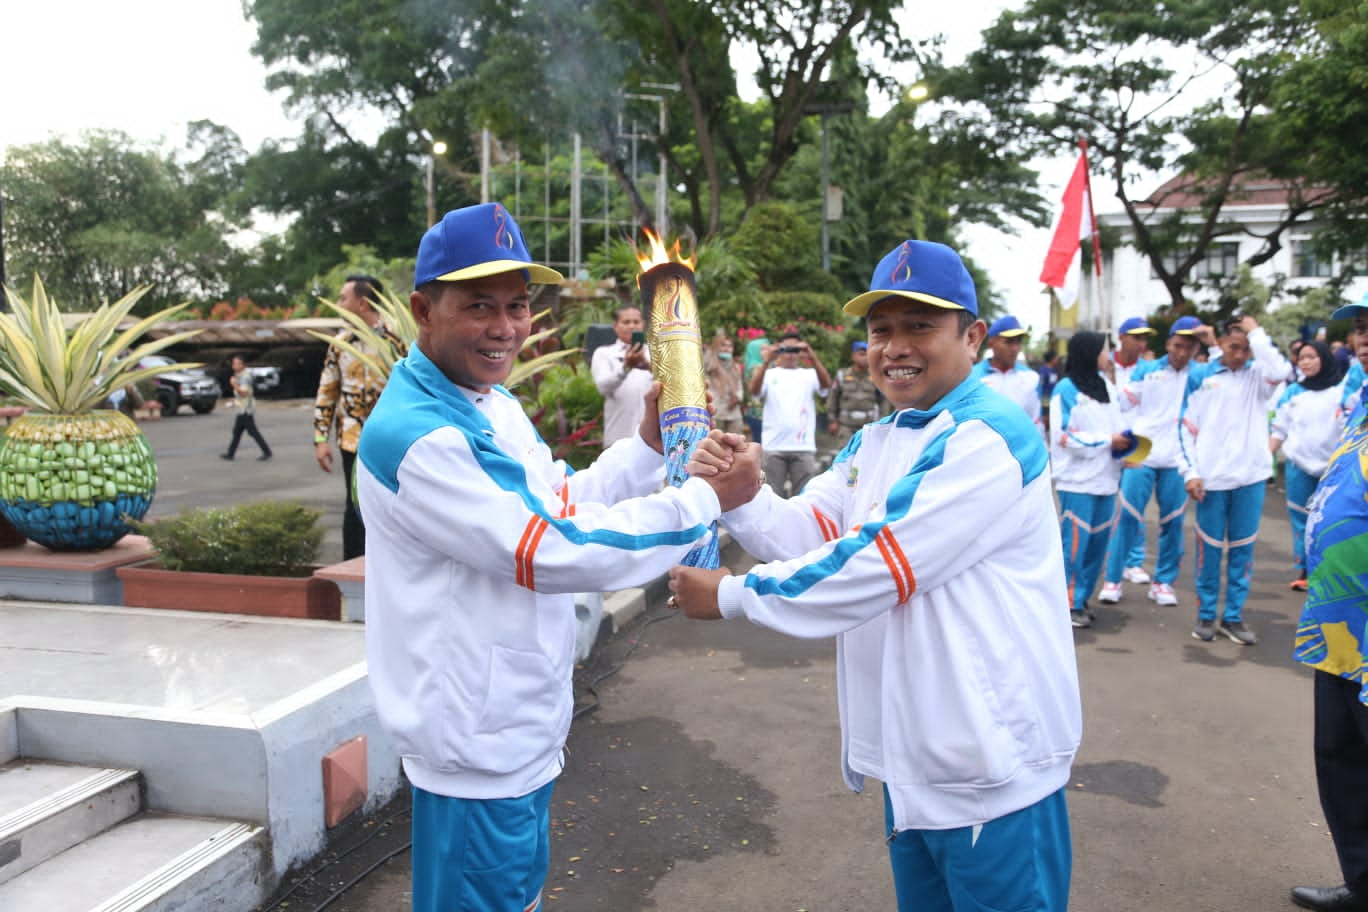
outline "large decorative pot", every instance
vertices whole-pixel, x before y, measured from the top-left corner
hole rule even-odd
[[[0,513],[30,540],[56,551],[98,550],[109,547],[131,531],[127,519],[142,519],[151,505],[157,482],[156,464],[146,438],[131,419],[116,411],[102,410],[75,415],[47,415],[27,413],[8,426],[0,451]]]

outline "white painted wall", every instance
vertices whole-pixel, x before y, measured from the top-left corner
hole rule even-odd
[[[1169,303],[1169,295],[1161,282],[1152,276],[1149,260],[1130,244],[1135,234],[1125,213],[1098,213],[1098,222],[1118,231],[1124,244],[1113,251],[1104,266],[1103,284],[1110,320],[1104,315],[1097,317],[1105,323],[1091,327],[1108,330],[1131,316],[1150,316],[1159,308]],[[1282,247],[1271,260],[1252,268],[1254,276],[1270,286],[1279,276],[1287,277],[1286,290],[1315,288],[1330,282],[1329,277],[1294,277],[1294,242],[1312,239],[1315,234],[1315,222],[1307,221],[1284,233]],[[1258,234],[1272,229],[1280,213],[1276,208],[1265,206],[1227,206],[1223,211],[1225,218],[1247,225]],[[1236,242],[1239,246],[1237,262],[1243,262],[1263,247],[1262,239],[1243,235],[1230,235],[1217,239],[1223,242]],[[1358,277],[1350,284],[1345,293],[1346,300],[1359,300],[1368,290],[1368,278]],[[1210,289],[1190,287],[1186,291],[1190,299],[1202,305],[1212,303],[1216,294]],[[1276,310],[1281,301],[1275,297],[1270,303],[1270,310]],[[1332,267],[1337,274],[1345,265],[1336,261]],[[1084,323],[1090,314],[1085,300]],[[1156,220],[1168,214],[1162,210],[1155,215]]]

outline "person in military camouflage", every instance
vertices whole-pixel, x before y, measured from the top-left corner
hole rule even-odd
[[[365,530],[356,503],[352,481],[361,430],[385,385],[385,378],[375,375],[361,360],[338,346],[330,345],[321,371],[313,415],[315,458],[321,470],[331,474],[334,464],[331,442],[335,437],[341,457],[346,497],[343,520],[343,559],[348,560],[365,554]],[[357,273],[346,278],[339,295],[338,306],[357,315],[391,343],[401,355],[405,350],[404,342],[385,326],[376,307],[382,287],[378,278]],[[344,327],[336,336],[361,351],[370,350],[353,328]]]
[[[827,398],[828,432],[836,438],[835,448],[838,452],[847,444],[855,432],[865,425],[882,417],[884,410],[884,399],[875,386],[869,372],[867,342],[855,341],[852,345],[851,366],[838,370]]]

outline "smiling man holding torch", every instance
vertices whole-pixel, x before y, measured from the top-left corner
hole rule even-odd
[[[369,677],[381,723],[394,742],[413,788],[413,912],[455,909],[538,910],[549,857],[549,804],[572,714],[576,592],[625,588],[657,577],[708,538],[719,513],[742,504],[760,485],[758,447],[742,448],[728,473],[660,489],[664,448],[653,386],[637,433],[607,449],[591,468],[573,473],[554,459],[516,399],[502,386],[531,330],[530,284],[560,283],[560,274],[532,262],[519,228],[503,206],[492,202],[449,212],[421,238],[410,305],[419,330],[415,345],[395,368],[360,437],[356,483],[367,530],[366,641]]]
[[[1055,504],[1044,441],[1026,413],[970,375],[987,328],[977,317],[977,291],[957,253],[941,244],[909,239],[878,263],[869,290],[844,305],[847,315],[867,318],[869,365],[874,382],[896,413],[858,431],[831,467],[788,501],[766,486],[746,505],[725,514],[722,521],[743,548],[763,562],[743,574],[681,566],[671,570],[671,603],[693,618],[742,618],[798,637],[837,637],[843,775],[856,792],[870,776],[884,783],[884,828],[899,910],[1063,912],[1068,904],[1072,848],[1064,793],[1081,734],[1081,706]],[[697,477],[744,459],[716,432],[698,446],[688,470]]]

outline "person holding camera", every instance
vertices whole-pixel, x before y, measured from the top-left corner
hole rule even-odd
[[[826,395],[831,385],[831,375],[797,331],[790,330],[783,333],[777,346],[771,346],[764,351],[764,359],[749,380],[749,392],[762,403],[762,444],[765,477],[778,495],[797,494],[816,472],[816,408],[813,397]]]
[[[635,305],[624,305],[615,309],[613,326],[617,341],[610,345],[602,345],[594,352],[591,364],[591,373],[597,389],[604,396],[603,443],[604,449],[617,441],[634,435],[645,409],[644,398],[653,381],[648,353],[645,344],[643,314]]]

